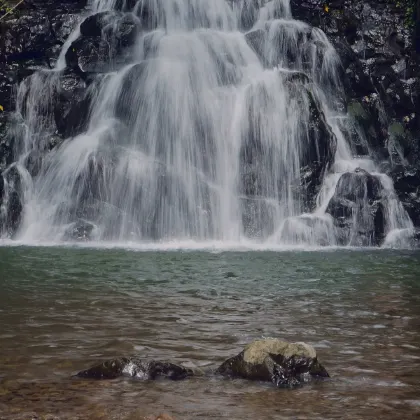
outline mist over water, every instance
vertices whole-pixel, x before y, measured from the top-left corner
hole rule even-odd
[[[376,245],[379,241],[368,234],[361,238],[360,232],[373,232],[369,199],[370,183],[374,183],[383,206],[385,244],[404,246],[414,225],[396,197],[390,177],[381,173],[370,156],[356,156],[348,139],[353,122],[343,111],[338,55],[323,32],[293,18],[288,0],[262,1],[249,27],[244,27],[244,11],[249,9],[251,1],[155,0],[124,1],[94,0],[91,5],[93,13],[120,10],[108,23],[111,27],[128,14],[142,25],[126,64],[114,63],[114,71],[97,75],[89,87],[91,102],[86,132],[70,138],[47,154],[35,177],[24,168],[28,157],[45,148],[45,139],[54,134],[49,102],[64,70],[66,50],[81,35],[79,26],[64,45],[55,70],[37,72],[19,86],[17,112],[25,117],[17,152],[20,157],[4,174],[6,197],[0,217],[6,218],[7,194],[16,178],[22,185],[23,218],[14,239],[25,242],[67,240],[71,231],[81,226],[93,241],[120,242],[186,242],[238,244],[245,243],[269,247],[277,246]],[[356,197],[357,208],[352,209],[350,226],[339,231],[329,211],[335,191]],[[305,181],[305,173],[312,174],[313,180]]]

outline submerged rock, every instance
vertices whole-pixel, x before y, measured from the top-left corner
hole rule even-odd
[[[290,343],[276,339],[265,339],[255,341],[250,344],[239,354],[227,360],[217,369],[217,373],[225,376],[241,378],[253,380],[272,382],[278,387],[291,387],[300,385],[305,382],[309,381],[312,377],[325,378],[330,376],[326,370],[318,361],[315,349],[311,346],[305,343]]]
[[[154,380],[160,377],[172,380],[181,380],[193,375],[192,370],[170,363],[158,361],[150,361],[142,360],[136,357],[130,358],[123,357],[106,361],[87,370],[79,372],[77,376],[85,378],[96,379],[114,379],[121,376],[126,376],[144,380]]]
[[[75,240],[78,241],[87,241],[91,240],[92,234],[95,228],[93,224],[88,222],[84,220],[79,220],[72,224],[66,231],[63,239],[69,241]]]

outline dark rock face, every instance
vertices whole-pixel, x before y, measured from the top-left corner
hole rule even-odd
[[[3,201],[3,211],[0,211],[0,235],[5,234],[10,237],[13,237],[20,225],[23,214],[23,183],[21,171],[16,166],[12,166],[5,171],[0,176],[0,202]]]
[[[86,129],[90,113],[90,107],[92,96],[85,81],[79,76],[70,72],[64,72],[59,81],[53,100],[53,108],[54,118],[58,133],[64,138],[76,135],[82,132]]]
[[[307,382],[312,378],[326,378],[330,376],[322,365],[318,362],[315,350],[310,346],[304,343],[289,343],[275,339],[257,340],[248,345],[241,353],[234,357],[227,360],[217,369],[217,373],[228,377],[270,382],[279,387],[295,387]]]
[[[155,380],[161,378],[173,380],[180,380],[185,379],[193,375],[193,372],[189,369],[171,363],[156,361],[147,361],[136,358],[124,358],[115,359],[104,362],[87,370],[79,372],[76,376],[92,379],[114,379],[121,376],[126,376],[144,380]]]
[[[7,112],[14,109],[14,103],[13,86],[19,82],[31,71],[44,67],[53,67],[61,47],[76,24],[78,14],[86,6],[87,0],[66,0],[58,2],[51,0],[31,0],[18,8],[16,14],[11,15],[0,23],[0,92],[1,104]]]
[[[343,83],[349,114],[353,117],[365,136],[365,144],[354,143],[355,136],[350,139],[355,154],[364,155],[369,153],[378,161],[391,160],[389,174],[393,179],[397,179],[396,192],[402,198],[404,207],[419,227],[418,206],[413,183],[419,172],[420,144],[419,134],[420,130],[419,94],[420,90],[420,55],[419,42],[406,20],[407,5],[391,0],[340,0],[329,2],[318,0],[291,0],[292,13],[297,18],[323,29],[338,52],[342,65],[340,77]],[[403,167],[402,172],[410,173],[406,185],[400,169],[392,167],[396,164]]]
[[[337,145],[337,139],[327,122],[318,99],[311,90],[308,76],[302,73],[296,72],[285,76],[279,75],[289,93],[290,113],[297,112],[292,107],[301,101],[308,103],[308,121],[300,130],[300,135],[298,140],[301,144],[299,159],[300,173],[296,174],[296,179],[287,179],[289,173],[286,167],[291,162],[286,162],[284,167],[276,167],[276,171],[282,172],[283,176],[276,186],[276,180],[267,179],[266,175],[268,168],[273,168],[276,163],[272,159],[274,155],[267,150],[268,146],[263,144],[263,139],[266,122],[266,115],[270,113],[272,106],[269,95],[265,87],[257,86],[251,90],[247,101],[249,120],[248,124],[243,131],[243,145],[241,151],[241,184],[240,191],[249,198],[246,202],[243,215],[244,227],[247,232],[259,232],[256,236],[259,237],[261,232],[269,232],[273,222],[272,215],[274,210],[261,199],[271,199],[282,196],[282,187],[286,179],[293,187],[293,193],[296,199],[302,203],[302,212],[310,212],[314,210],[316,198],[322,184],[324,176],[329,169],[333,161]],[[253,215],[257,215],[254,219],[255,225],[249,223]]]
[[[133,46],[140,29],[140,22],[133,14],[121,14],[114,12],[103,12],[90,16],[82,23],[80,28],[81,36],[72,43],[66,54],[66,62],[68,67],[83,73],[100,72],[107,72],[115,70],[126,64],[131,56],[129,48]]]
[[[339,241],[341,245],[369,246],[374,245],[379,245],[385,237],[385,214],[382,199],[382,192],[383,188],[379,179],[360,169],[353,173],[348,172],[343,174],[338,181],[334,195],[330,201],[327,208],[327,213],[331,214],[334,219],[335,224],[339,233]]]
[[[420,226],[420,169],[416,168],[408,168],[401,167],[393,169],[391,176],[394,182],[394,186],[398,196],[405,208],[415,226]]]

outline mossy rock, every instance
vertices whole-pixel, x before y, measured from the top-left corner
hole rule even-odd
[[[326,370],[318,361],[315,349],[311,346],[305,343],[290,343],[276,339],[265,339],[255,341],[246,346],[244,350],[236,356],[227,360],[217,369],[217,373],[229,377],[270,382],[274,383],[278,387],[292,387],[300,385],[314,377],[323,378],[330,377]]]

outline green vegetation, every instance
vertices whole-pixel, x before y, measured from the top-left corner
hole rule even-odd
[[[396,6],[404,10],[405,21],[405,25],[409,28],[413,28],[415,26],[416,18],[416,6],[417,0],[392,0],[396,2]]]
[[[12,0],[0,0],[0,19],[7,14],[11,15],[12,16],[16,16],[17,12],[17,8],[15,8],[16,5],[21,3],[20,1]]]

